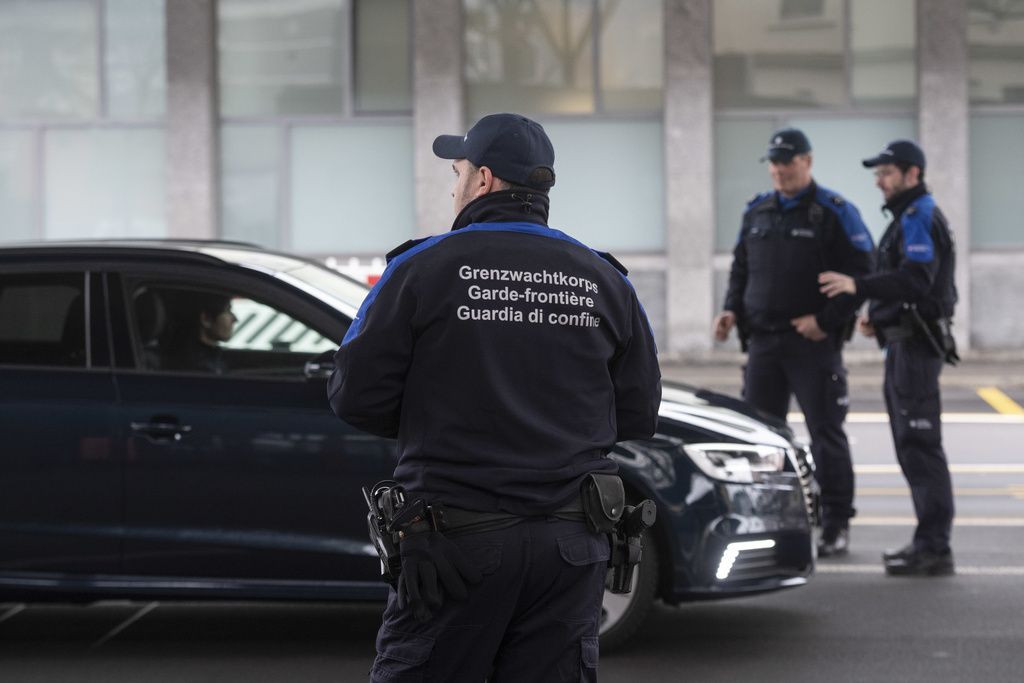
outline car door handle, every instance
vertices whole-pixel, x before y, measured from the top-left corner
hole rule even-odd
[[[130,424],[133,434],[141,434],[155,442],[180,441],[183,435],[191,431],[193,426],[180,424],[177,420],[160,417],[154,417],[151,422],[131,422]]]

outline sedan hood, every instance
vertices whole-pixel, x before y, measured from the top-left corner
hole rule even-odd
[[[788,447],[794,439],[794,435],[785,422],[755,409],[748,404],[736,398],[683,383],[663,382],[662,401],[658,419],[682,422],[746,442],[767,444]]]

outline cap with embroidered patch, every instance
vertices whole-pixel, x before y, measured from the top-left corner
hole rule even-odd
[[[534,121],[518,114],[503,113],[485,116],[473,126],[465,136],[453,135],[440,135],[433,141],[433,151],[436,156],[445,159],[466,159],[478,167],[487,166],[495,177],[519,185],[544,190],[551,188],[554,184],[554,151],[551,142],[542,126]],[[545,169],[551,173],[534,174],[539,169]]]
[[[924,170],[926,161],[923,150],[913,141],[900,139],[890,142],[877,156],[863,160],[863,166],[869,168],[884,164],[891,164],[902,161],[918,167]]]
[[[775,132],[770,140],[767,154],[760,159],[761,163],[767,160],[779,161],[785,163],[792,161],[793,157],[799,154],[805,154],[811,151],[809,140],[803,132],[795,128],[786,128]]]

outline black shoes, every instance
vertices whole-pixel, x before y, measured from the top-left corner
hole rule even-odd
[[[820,558],[837,556],[847,554],[849,550],[849,529],[840,527],[825,527],[822,532],[817,544],[818,555]]]
[[[954,564],[951,552],[947,550],[945,553],[933,553],[929,551],[916,549],[911,544],[898,550],[884,551],[883,556],[883,561],[886,573],[892,576],[949,576],[955,574]]]

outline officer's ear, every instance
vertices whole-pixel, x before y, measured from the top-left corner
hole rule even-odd
[[[496,191],[500,188],[496,178],[489,167],[485,166],[480,166],[477,176],[474,180],[474,189],[475,191],[474,198]]]

